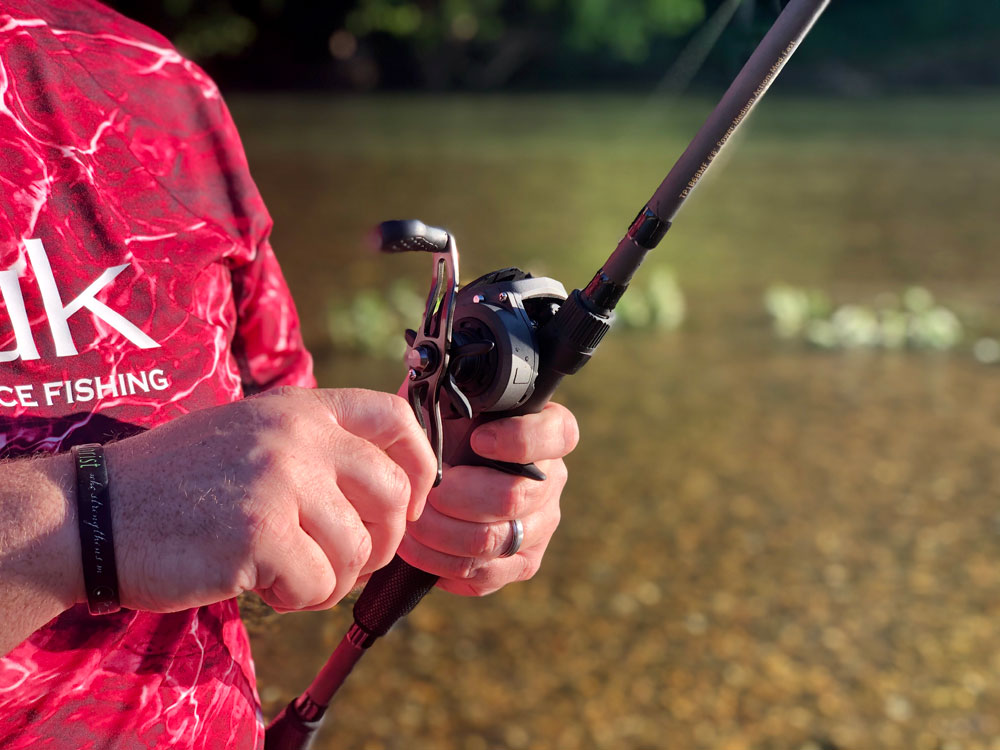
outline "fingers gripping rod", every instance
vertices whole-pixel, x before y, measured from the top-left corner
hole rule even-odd
[[[790,0],[773,25],[680,158],[635,219],[613,253],[583,290],[574,290],[539,334],[541,358],[532,396],[510,413],[536,413],[549,399],[564,376],[576,372],[587,362],[613,321],[613,310],[648,252],[661,241],[682,206],[729,140],[760,100],[831,0]],[[266,730],[265,750],[300,750],[308,746],[331,699],[364,652],[433,587],[437,577],[406,565],[397,555],[389,565],[375,573],[354,607],[355,622],[319,675],[300,697],[290,703]],[[450,280],[449,266],[454,244],[446,232],[414,222],[412,227],[396,222],[400,237],[380,236],[381,245],[386,251],[419,250],[434,252],[440,260],[437,273],[442,285]],[[437,323],[417,334],[429,349],[439,341],[441,329],[450,325],[450,305],[455,289],[448,283],[435,310]],[[420,363],[415,358],[410,364],[420,377]]]

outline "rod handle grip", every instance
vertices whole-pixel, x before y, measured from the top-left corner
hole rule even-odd
[[[476,415],[470,420],[466,420],[465,431],[461,438],[455,442],[455,447],[446,454],[446,462],[453,466],[480,466],[494,469],[511,475],[523,477],[538,481],[546,480],[546,475],[532,463],[526,464],[521,464],[496,460],[485,458],[474,452],[471,447],[471,435],[480,425],[511,416],[514,412],[485,412]],[[545,405],[543,403],[533,411],[538,411]]]
[[[355,622],[373,637],[383,637],[396,621],[408,614],[433,587],[438,580],[437,576],[415,568],[396,555],[387,565],[374,573],[355,603],[353,611]]]

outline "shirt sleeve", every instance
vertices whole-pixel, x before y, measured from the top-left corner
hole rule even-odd
[[[268,239],[264,239],[257,247],[253,260],[233,269],[233,290],[238,322],[233,344],[233,352],[239,364],[244,393],[250,395],[283,385],[315,387],[311,356],[304,346],[298,316],[289,290]]]
[[[188,126],[182,128],[187,148],[183,157],[190,168],[171,179],[176,193],[198,216],[207,218],[233,238],[234,243],[226,259],[230,272],[237,321],[232,344],[232,353],[238,365],[244,395],[248,396],[282,385],[315,387],[312,358],[304,345],[296,307],[270,242],[271,218],[250,173],[248,161],[230,112],[217,92],[197,99],[197,106],[204,111],[205,129]],[[202,73],[196,66],[190,66],[193,75]]]
[[[89,64],[82,79],[97,87],[90,95],[114,111],[108,121],[114,124],[119,101],[128,104],[127,116],[121,114],[131,157],[139,163],[152,182],[150,191],[132,191],[140,202],[148,194],[168,193],[175,203],[170,204],[171,215],[186,215],[205,226],[202,233],[231,240],[220,259],[229,271],[236,317],[230,350],[238,366],[244,396],[282,385],[315,386],[311,358],[304,347],[296,309],[269,241],[271,218],[251,176],[247,158],[233,119],[214,83],[198,66],[179,56],[166,39],[117,15],[105,10],[97,20],[53,43],[55,53],[72,43],[71,51]],[[128,215],[159,216],[162,207],[142,203]],[[131,70],[133,66],[142,71],[144,86],[136,87],[134,74],[122,75],[121,69]],[[102,24],[122,27],[109,41],[99,28]],[[142,41],[128,42],[133,36]]]
[[[304,346],[299,319],[294,302],[270,242],[271,218],[250,173],[248,161],[234,122],[221,96],[205,99],[213,125],[206,140],[204,156],[213,167],[208,170],[196,170],[203,181],[214,176],[223,182],[213,194],[226,197],[206,206],[206,212],[235,239],[235,243],[228,259],[232,280],[237,319],[232,351],[239,366],[244,395],[248,396],[282,385],[315,387],[312,358]],[[200,197],[207,194],[202,190],[195,190]]]

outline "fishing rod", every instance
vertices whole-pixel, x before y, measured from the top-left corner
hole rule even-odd
[[[619,244],[587,285],[568,294],[560,282],[547,278],[537,278],[514,267],[488,273],[459,290],[459,258],[456,242],[449,232],[414,221],[385,221],[377,230],[377,246],[384,252],[430,252],[433,256],[432,282],[420,329],[407,331],[408,399],[435,450],[438,482],[446,459],[451,465],[483,465],[540,481],[545,476],[535,467],[482,459],[469,448],[469,435],[479,425],[497,418],[540,412],[564,377],[578,371],[590,358],[612,324],[616,306],[648,252],[656,247],[670,228],[674,218],[725,145],[760,100],[831,0],[790,0],[680,158],[629,227]],[[353,607],[354,623],[311,685],[283,709],[266,731],[265,750],[301,750],[309,745],[333,696],[366,650],[414,607],[435,584],[438,577],[408,565],[397,555],[388,565],[374,573]],[[465,436],[446,452],[442,419],[466,419]]]

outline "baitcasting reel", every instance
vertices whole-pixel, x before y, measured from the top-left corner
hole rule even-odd
[[[436,454],[440,482],[443,462],[485,465],[534,479],[545,479],[536,467],[486,460],[469,451],[467,439],[445,457],[442,419],[465,418],[479,424],[518,410],[532,397],[540,367],[540,346],[538,332],[551,321],[568,295],[561,283],[549,278],[537,278],[514,267],[486,274],[459,290],[458,251],[454,240],[448,233],[415,220],[382,222],[377,231],[379,247],[384,252],[424,251],[433,253],[433,275],[420,330],[406,330],[406,362],[409,369],[408,399]]]
[[[453,465],[487,465],[536,480],[545,478],[535,467],[487,461],[470,450],[469,435],[480,424],[501,417],[539,412],[566,376],[574,374],[587,363],[612,324],[616,306],[648,252],[658,245],[694,188],[791,56],[831,0],[791,0],[680,158],[629,227],[626,234],[586,287],[568,294],[557,280],[533,277],[515,267],[489,273],[458,290],[458,251],[450,234],[417,221],[389,221],[379,226],[377,244],[385,252],[421,251],[434,253],[434,276],[419,331],[407,331],[408,398],[436,453],[440,482],[444,460]],[[266,731],[265,750],[301,750],[307,746],[334,695],[366,650],[414,607],[434,585],[438,577],[408,565],[398,555],[387,565],[374,573],[354,606],[354,623],[309,688],[283,710]],[[463,437],[449,444],[449,455],[445,455],[444,420],[462,418]]]

